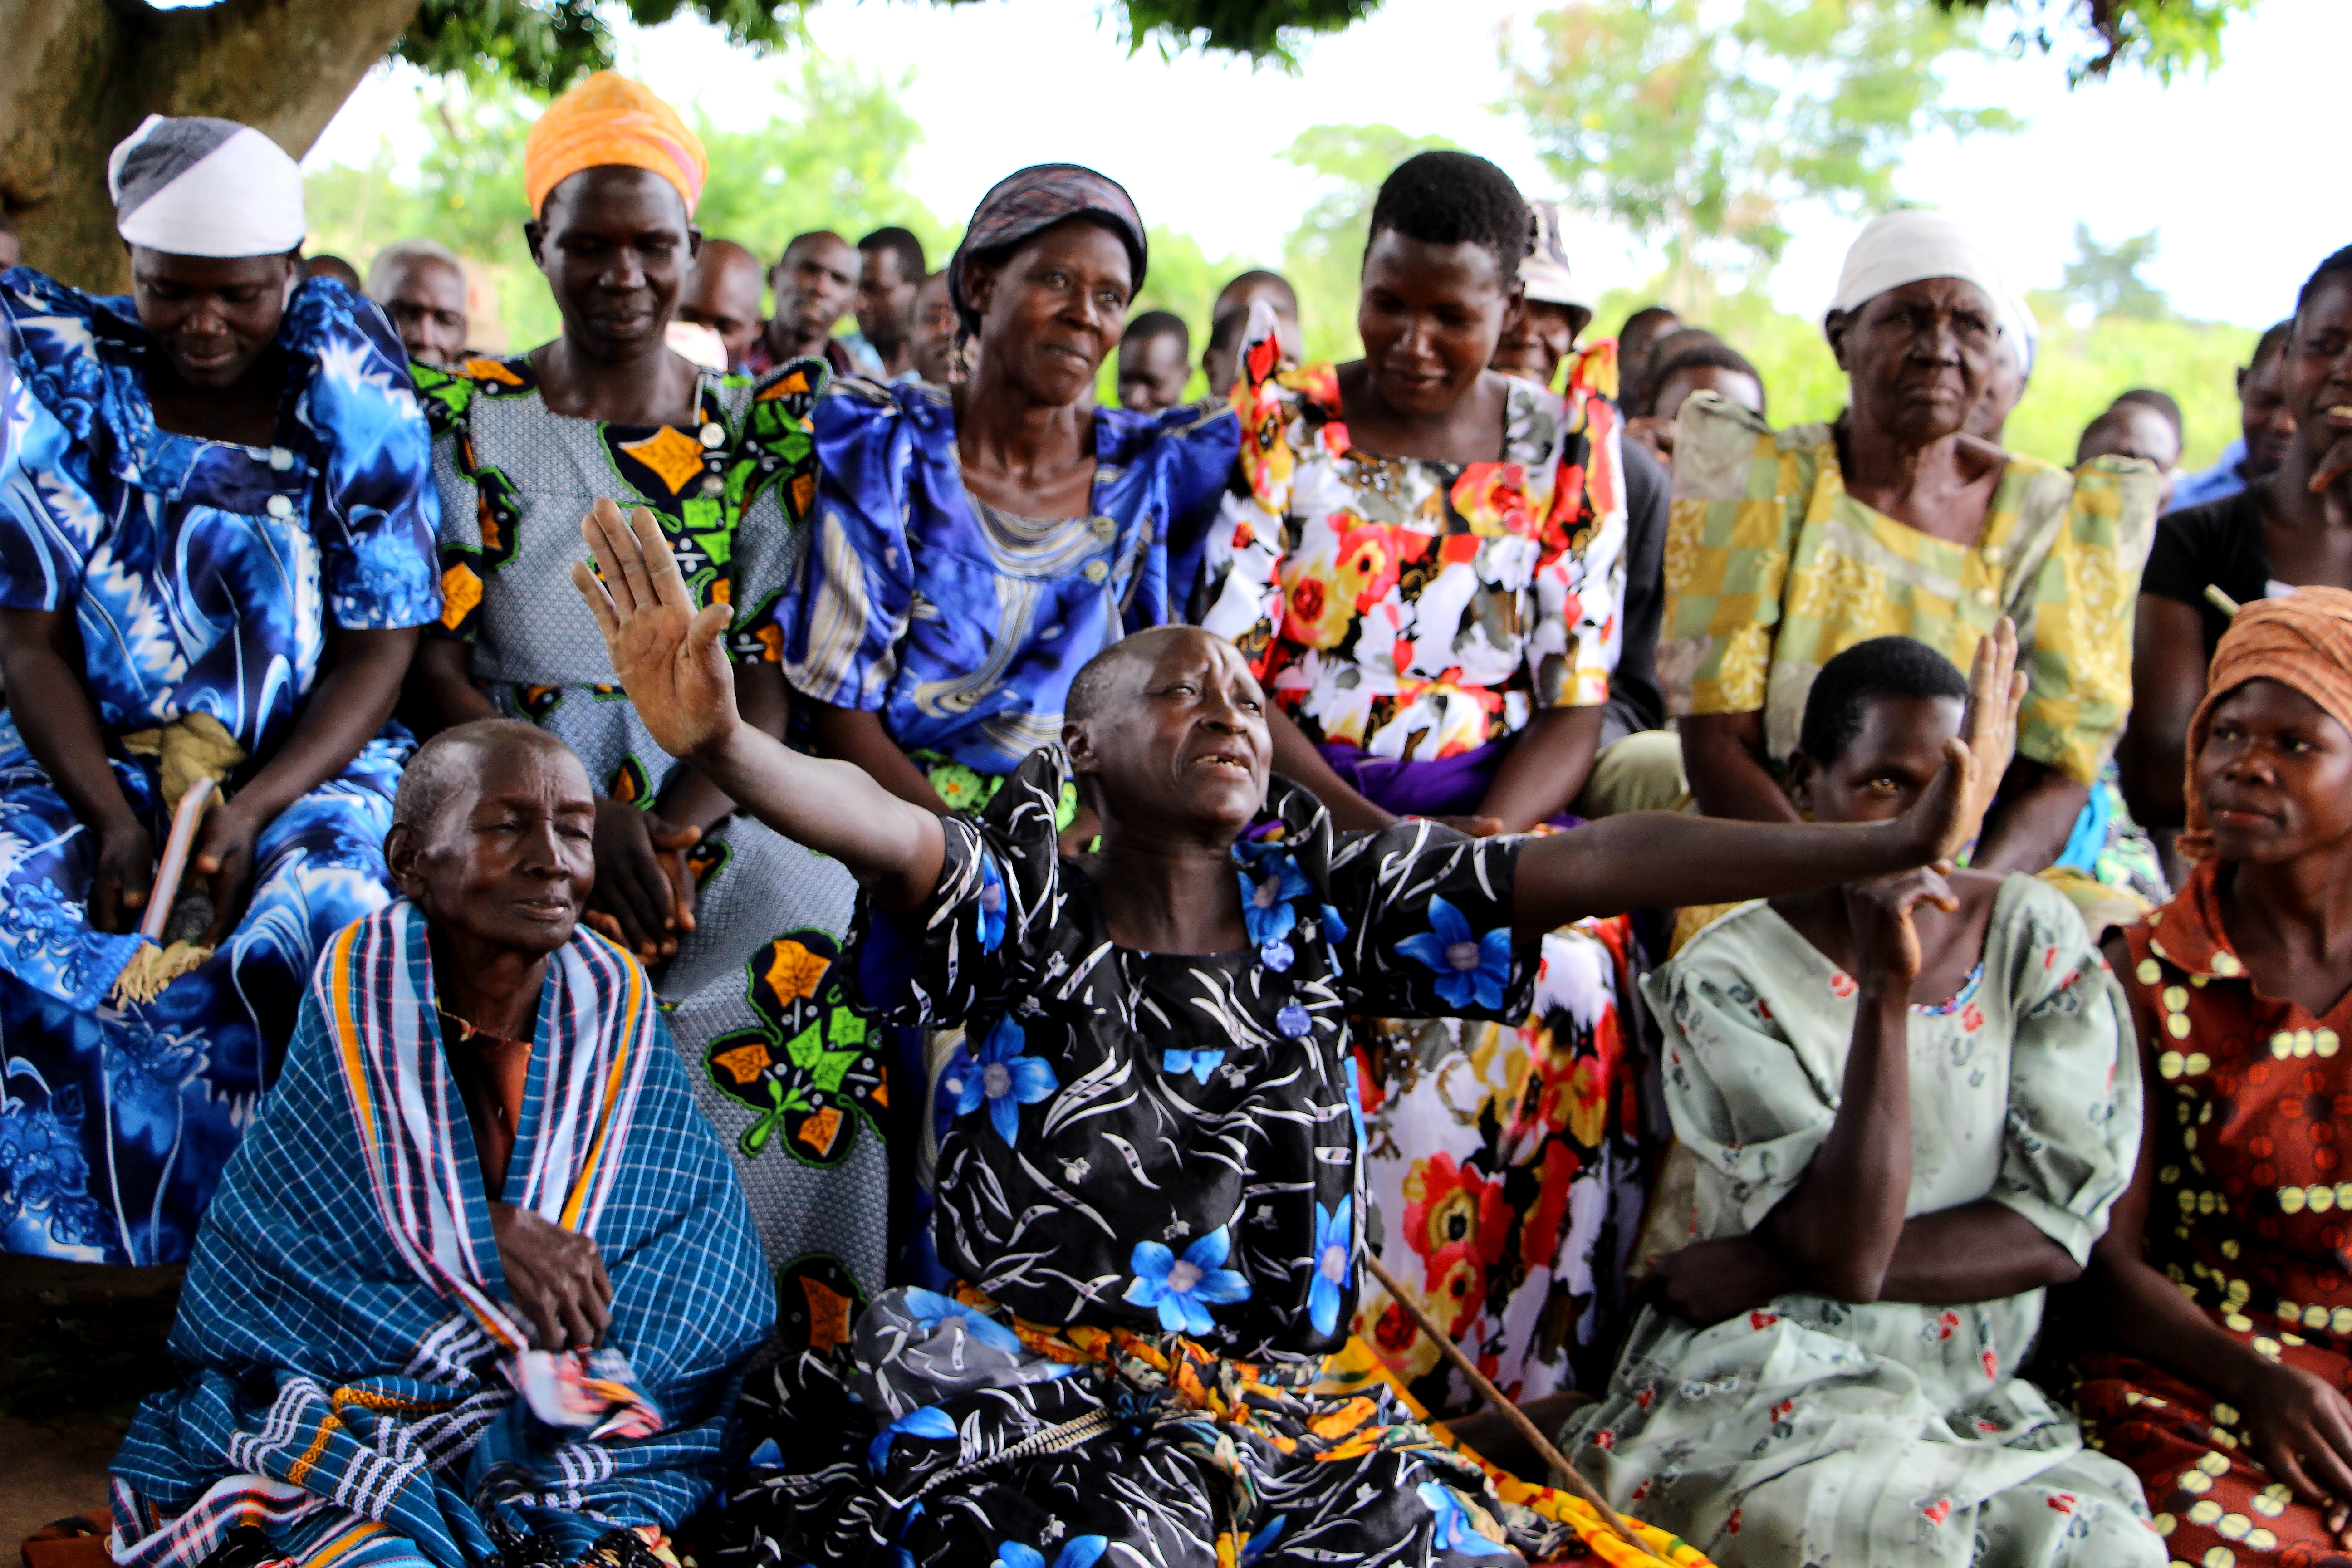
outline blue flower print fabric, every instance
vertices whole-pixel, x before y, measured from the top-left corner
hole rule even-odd
[[[440,614],[428,435],[397,341],[377,310],[330,280],[311,279],[295,291],[278,334],[287,377],[271,447],[203,440],[159,429],[143,389],[147,339],[130,300],[89,297],[24,268],[0,276],[0,336],[13,339],[13,374],[0,379],[0,606],[71,615],[81,640],[80,687],[98,720],[123,798],[160,847],[168,832],[156,758],[127,752],[120,738],[206,714],[256,760],[283,744],[318,679],[331,632],[417,626]],[[8,1045],[0,1096],[0,1250],[120,1265],[180,1261],[265,1084],[271,1047],[289,1037],[302,986],[325,937],[389,900],[380,845],[410,736],[391,723],[342,770],[276,816],[257,838],[248,900],[237,928],[209,959],[148,1002],[115,1004],[108,993],[141,939],[95,931],[85,915],[98,844],[9,721],[0,718],[0,1036]]]
[[[1117,947],[1082,862],[1060,856],[1054,820],[1067,760],[1057,746],[1034,753],[977,821],[946,816],[947,864],[921,917],[897,923],[862,910],[844,953],[868,1005],[895,1024],[961,1025],[979,1048],[961,1050],[938,1070],[931,1108],[938,1140],[936,1239],[947,1268],[1029,1321],[1183,1332],[1227,1355],[1323,1354],[1340,1344],[1356,1303],[1360,1136],[1345,1021],[1350,1013],[1509,1015],[1526,1005],[1532,968],[1511,945],[1509,911],[1518,839],[1474,840],[1426,821],[1370,834],[1337,834],[1314,797],[1277,779],[1266,811],[1234,851],[1250,948],[1212,956],[1148,953]]]

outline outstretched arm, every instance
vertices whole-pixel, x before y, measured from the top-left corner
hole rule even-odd
[[[601,580],[585,562],[573,564],[573,579],[604,637],[614,668],[651,734],[667,752],[687,759],[743,810],[794,841],[838,859],[873,889],[883,909],[900,913],[919,907],[935,889],[946,850],[939,816],[897,797],[854,763],[809,758],[744,721],[737,708],[731,669],[721,638],[732,611],[723,603],[695,612],[675,558],[648,511],[640,509],[625,520],[612,501],[599,499],[583,520],[583,538],[606,572]]]
[[[1759,824],[1653,811],[1614,816],[1529,844],[1518,858],[1513,908],[1515,934],[1523,942],[1586,916],[1605,916],[1636,909],[1719,903],[1856,882],[1947,859],[1958,849],[1969,763],[1964,745],[1952,740],[1944,770],[1911,809],[1894,821],[1873,824]]]
[[[1523,941],[1585,916],[1766,897],[1863,881],[1912,868],[1948,861],[1973,838],[2014,751],[2016,717],[2027,682],[2016,670],[2015,627],[2005,616],[1975,651],[1961,737],[1948,741],[1946,767],[1910,808],[1894,821],[1864,825],[1742,822],[1668,813],[1641,813],[1609,818],[1527,847],[1518,861],[1514,906],[1515,933]]]

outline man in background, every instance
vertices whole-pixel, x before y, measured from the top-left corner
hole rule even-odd
[[[369,268],[365,295],[381,307],[397,332],[412,363],[438,366],[453,365],[464,357],[469,328],[467,281],[459,260],[447,247],[429,238],[416,237],[395,242],[380,251]]]
[[[833,231],[814,231],[798,236],[790,242],[767,279],[773,292],[773,313],[747,352],[744,371],[756,375],[799,357],[823,357],[836,376],[858,373],[861,369],[848,345],[833,336],[834,328],[853,308],[863,265],[858,251]]]
[[[1166,310],[1151,310],[1137,318],[1128,325],[1120,342],[1118,360],[1118,393],[1120,405],[1130,411],[1154,412],[1180,405],[1192,374],[1188,330],[1181,318]]]
[[[2173,403],[2165,394],[2125,393],[2084,428],[2079,438],[2074,465],[2077,468],[2101,455],[2142,459],[2152,463],[2163,476],[2158,511],[2168,510],[2174,473],[2181,450],[2181,429],[2175,417],[2168,415],[2166,405]]]
[[[18,228],[15,218],[0,206],[0,272],[21,264],[21,250]]]
[[[760,263],[754,254],[742,245],[722,238],[706,238],[678,300],[676,319],[704,327],[716,334],[725,348],[729,371],[740,373],[745,369],[747,359],[763,327],[761,310],[763,283]]]
[[[909,351],[913,374],[922,382],[945,388],[963,379],[965,369],[957,360],[955,342],[959,323],[948,289],[945,270],[929,275],[918,288],[911,314],[909,332]]]
[[[910,335],[916,295],[929,270],[921,241],[907,228],[893,226],[874,230],[857,243],[862,263],[856,297],[856,312],[860,332],[880,362],[880,379],[892,383],[915,377]]]
[[[2221,500],[2243,491],[2252,480],[2269,475],[2284,460],[2294,436],[2294,420],[2286,410],[2280,373],[2292,320],[2273,324],[2259,339],[2249,364],[2237,371],[2236,380],[2242,408],[2242,432],[2211,467],[2179,480],[2166,510],[2178,510]]]
[[[1654,305],[1633,311],[1622,325],[1617,335],[1621,406],[1638,409],[1646,406],[1646,374],[1652,347],[1657,341],[1681,328],[1678,314],[1664,305]]]
[[[355,268],[342,258],[329,253],[308,258],[304,267],[308,277],[329,277],[341,283],[355,296],[362,292],[362,279]]]
[[[1572,278],[1559,228],[1558,204],[1529,201],[1531,247],[1519,269],[1525,308],[1506,326],[1489,366],[1494,370],[1551,387],[1562,361],[1570,354],[1593,313]]]

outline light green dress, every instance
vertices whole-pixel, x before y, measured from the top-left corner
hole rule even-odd
[[[1704,1331],[1653,1307],[1637,1322],[1605,1398],[1570,1422],[1561,1445],[1617,1506],[1683,1536],[1725,1568],[2001,1568],[2162,1566],[2167,1559],[2130,1471],[2084,1448],[2075,1422],[2017,1373],[2042,1322],[2042,1291],[1945,1308],[1888,1301],[1858,1306],[1797,1292]],[[2126,1004],[2069,900],[2035,879],[2011,875],[1997,894],[1979,970],[1950,1004],[1912,1009],[1909,1032],[1914,1165],[1906,1214],[1932,1213],[1990,1196],[2022,1215],[2081,1261],[2130,1175],[2138,1142],[2140,1093]],[[1665,1033],[1667,1099],[1678,1140],[1697,1160],[1691,1235],[1702,1239],[1748,1233],[1794,1189],[1832,1127],[1853,1025],[1856,984],[1762,901],[1738,907],[1697,935],[1645,986]]]

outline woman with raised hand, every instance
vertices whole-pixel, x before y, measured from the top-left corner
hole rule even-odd
[[[428,437],[393,331],[373,306],[302,270],[303,190],[296,163],[258,131],[222,119],[151,117],[110,159],[110,184],[129,257],[130,298],[95,298],[21,268],[0,277],[0,340],[13,339],[14,372],[0,387],[0,669],[11,703],[0,724],[0,1028],[7,1060],[0,1108],[0,1249],[71,1259],[140,1264],[180,1262],[292,1028],[305,980],[328,936],[392,896],[380,846],[410,737],[390,716],[421,625],[438,615]],[[173,865],[185,870],[167,907],[160,882]],[[174,819],[196,825],[173,858]]]
[[[1673,1227],[1692,1238],[1660,1262],[1604,1401],[1576,1413],[1559,1445],[1611,1497],[1698,1543],[1725,1566],[1853,1563],[1880,1568],[2158,1568],[2166,1559],[2129,1471],[2084,1449],[2081,1431],[2020,1374],[2042,1325],[2045,1288],[2076,1278],[2131,1174],[2140,1099],[2122,997],[2072,903],[2040,878],[1920,868],[1744,905],[1706,925],[1646,983],[1665,1036],[1667,1106],[1697,1176]],[[1892,820],[1929,785],[1971,705],[2012,712],[2023,676],[2002,677],[1998,638],[1980,644],[1973,681],[1916,640],[1891,636],[1858,643],[1830,658],[1811,689],[1789,784],[1792,801],[1817,824]]]
[[[1851,384],[1850,408],[1834,423],[1770,430],[1761,418],[1711,393],[1691,396],[1678,411],[1674,505],[1666,553],[1667,608],[1656,660],[1679,723],[1689,784],[1702,811],[1760,821],[1794,821],[1797,810],[1781,786],[1812,678],[1841,649],[1881,635],[1908,635],[1962,664],[2002,616],[2014,621],[2028,682],[2013,763],[1970,861],[1979,869],[2037,871],[2105,844],[2104,817],[2084,824],[2083,811],[2131,708],[2128,607],[2153,529],[2160,477],[2146,464],[2099,458],[2076,473],[2003,450],[1966,432],[1999,371],[2027,363],[2028,328],[1993,264],[1973,237],[1939,214],[1907,210],[1874,220],[1849,252],[1824,331]]]
[[[1574,364],[1565,394],[1490,369],[1499,341],[1525,311],[1523,262],[1532,233],[1526,202],[1502,170],[1468,153],[1438,152],[1408,159],[1384,182],[1371,215],[1360,285],[1360,361],[1280,370],[1270,316],[1255,324],[1234,396],[1246,419],[1240,473],[1209,542],[1201,624],[1237,642],[1276,704],[1268,719],[1278,772],[1311,789],[1347,828],[1426,816],[1488,835],[1568,826],[1599,753],[1622,635],[1626,520],[1615,409]],[[1575,1354],[1601,1342],[1622,1296],[1623,1208],[1639,1210],[1642,1152],[1619,1007],[1631,927],[1602,923],[1547,937],[1531,1011],[1503,1026],[1465,1016],[1483,995],[1475,975],[1439,987],[1457,1006],[1371,1022],[1359,1036],[1374,1152],[1369,1180],[1389,1224],[1381,1259],[1445,1330],[1518,1399],[1576,1387]],[[1364,1335],[1427,1408],[1456,1415],[1475,1397],[1400,1302],[1368,1300]]]
[[[722,792],[654,745],[614,681],[601,645],[567,610],[574,520],[593,497],[613,496],[656,515],[698,601],[735,606],[730,648],[751,721],[782,735],[787,706],[776,611],[798,560],[815,479],[806,417],[827,373],[813,359],[778,367],[754,382],[698,366],[669,349],[664,336],[701,239],[692,217],[706,175],[701,143],[673,109],[637,82],[600,71],[554,100],[526,141],[527,240],[563,320],[560,336],[522,354],[415,371],[435,432],[435,467],[442,495],[441,574],[446,605],[417,658],[423,694],[443,725],[498,715],[524,719],[561,737],[583,762],[597,790],[597,879],[587,920],[653,968],[664,995],[677,998],[740,966],[776,928],[779,907],[835,929],[847,914],[847,885],[834,868],[739,818]]]
[[[2352,1285],[2347,1275],[2345,1209],[2352,1207],[2340,1138],[2352,1086],[2352,592],[2308,585],[2243,607],[2218,644],[2205,695],[2187,728],[2186,826],[2177,847],[2195,868],[2179,896],[2106,943],[2109,963],[2126,980],[2147,1105],[2137,1173],[2092,1260],[2084,1319],[2098,1327],[2078,1365],[2077,1405],[2099,1447],[2137,1472],[2172,1560],[2269,1568],[2341,1562],[2352,1553]]]
[[[1342,833],[1311,795],[1275,777],[1265,693],[1231,642],[1194,627],[1153,628],[1098,654],[1071,684],[1060,742],[1034,752],[978,821],[908,803],[854,765],[794,754],[737,713],[721,605],[697,610],[651,517],[598,503],[584,523],[597,571],[574,569],[622,681],[653,734],[777,831],[838,858],[864,886],[839,974],[874,1019],[963,1028],[973,1047],[942,1066],[934,1094],[940,1256],[968,1284],[961,1296],[895,1289],[746,1394],[751,1468],[728,1507],[718,1562],[862,1561],[893,1550],[919,1565],[1147,1559],[1185,1568],[1226,1562],[1460,1563],[1555,1559],[1603,1527],[1581,1503],[1487,1474],[1431,1436],[1377,1378],[1351,1396],[1314,1391],[1355,1314],[1365,1240],[1364,1134],[1347,1033],[1349,1013],[1522,1015],[1543,933],[1589,914],[1846,882],[1939,860],[1958,845],[1978,779],[1999,764],[1951,742],[1943,771],[1898,820],[1867,826],[1754,826],[1667,814],[1631,815],[1555,837],[1469,837],[1429,820]],[[1074,778],[1100,828],[1097,849],[1061,854],[1056,805]],[[1642,1531],[1650,1552],[1682,1564],[1700,1560],[1657,1531]]]

